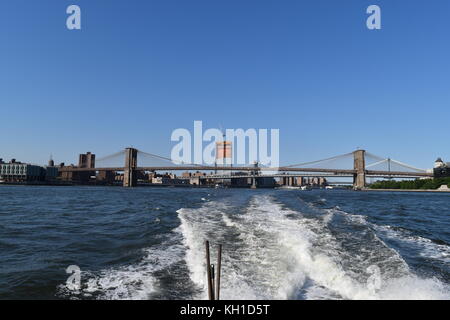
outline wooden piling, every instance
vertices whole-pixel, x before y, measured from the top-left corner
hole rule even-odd
[[[213,297],[212,295],[212,300],[216,300],[215,289],[215,267],[213,263],[210,267],[211,269],[211,279],[212,287],[212,291]]]
[[[209,241],[205,240],[206,260],[207,280],[208,292],[208,296],[209,300],[219,300],[220,298],[221,265],[222,253],[222,245],[218,245],[217,266],[217,270],[215,270],[215,265],[211,264],[210,255],[210,250]]]
[[[206,257],[206,264],[207,276],[208,294],[209,300],[214,300],[214,292],[212,280],[211,275],[211,267],[210,258],[209,241],[205,241]]]
[[[218,248],[217,264],[216,279],[216,291],[215,296],[216,300],[220,300],[220,286],[221,268],[221,263],[222,249],[222,245],[219,245]]]

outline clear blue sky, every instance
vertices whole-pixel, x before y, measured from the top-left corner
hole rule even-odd
[[[450,59],[450,4],[448,0],[419,1],[344,0],[272,1],[264,0],[161,0],[157,1],[131,0],[1,0],[0,8],[0,157],[45,164],[51,152],[57,162],[75,162],[78,153],[91,151],[102,157],[131,145],[148,152],[169,156],[173,144],[170,140],[171,131],[177,128],[192,128],[194,120],[203,120],[206,127],[245,128],[280,128],[281,164],[287,164],[318,159],[352,151],[358,147],[424,168],[431,166],[438,155],[450,162]],[[75,3],[82,8],[82,31],[66,30],[66,7]],[[366,8],[373,3],[382,8],[382,31],[369,31],[366,27]]]

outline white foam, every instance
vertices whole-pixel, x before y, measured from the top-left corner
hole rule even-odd
[[[375,229],[385,236],[389,238],[401,241],[416,249],[420,252],[419,254],[423,257],[432,259],[439,260],[445,263],[450,263],[450,246],[438,244],[429,239],[414,235],[410,234],[406,231],[402,231],[394,229],[390,226],[374,226]]]
[[[181,209],[177,211],[179,215],[178,215],[181,221],[180,230],[184,237],[183,242],[186,247],[185,256],[185,260],[190,272],[191,279],[196,285],[200,286],[202,291],[205,291],[205,286],[204,279],[206,276],[206,271],[203,265],[204,259],[203,251],[202,242],[205,237],[202,228],[196,228],[195,223],[191,223],[186,216],[190,211],[189,209]]]
[[[183,248],[181,244],[173,243],[175,239],[173,237],[168,243],[164,243],[158,246],[152,247],[145,250],[144,258],[138,263],[117,268],[105,269],[98,272],[87,271],[83,271],[81,277],[81,290],[74,292],[69,291],[64,285],[60,286],[60,290],[64,295],[84,297],[90,297],[94,296],[98,299],[111,300],[144,300],[149,298],[151,294],[159,291],[159,283],[153,272],[162,270],[179,261],[183,258]],[[175,238],[179,234],[174,234]]]
[[[196,298],[201,299],[207,299],[206,288],[206,283],[205,252],[204,241],[208,239],[212,241],[222,236],[225,229],[220,227],[223,220],[223,214],[231,209],[232,207],[222,202],[210,201],[205,203],[199,208],[192,209],[190,208],[183,208],[176,211],[181,222],[179,230],[183,237],[183,243],[186,249],[184,256],[187,265],[190,272],[190,277],[193,283],[196,284],[201,294]],[[211,258],[213,262],[215,258],[215,250],[211,249]],[[225,218],[230,227],[233,226],[233,220]],[[214,239],[210,236],[209,233],[214,234]]]
[[[322,219],[324,223],[325,224],[329,224],[332,220],[334,216],[334,210],[330,209],[325,209],[326,214],[323,215]]]
[[[418,250],[421,256],[432,259],[440,260],[446,263],[450,263],[450,246],[438,244],[429,239],[411,234],[406,230],[401,230],[395,229],[390,226],[386,225],[385,226],[369,223],[366,216],[351,214],[341,210],[331,209],[330,211],[344,215],[352,222],[370,226],[372,228],[387,238],[398,240],[408,244],[408,246],[412,247]]]
[[[233,221],[226,213],[222,213],[222,218],[224,222],[227,227],[234,227],[238,228],[239,226],[239,224]]]
[[[284,208],[268,196],[256,195],[252,200],[244,214],[233,216],[229,214],[230,206],[216,202],[209,203],[198,209],[183,209],[179,211],[182,232],[187,248],[186,261],[191,272],[191,278],[202,290],[206,291],[203,241],[211,234],[222,236],[230,232],[238,233],[238,238],[228,245],[233,247],[231,252],[225,250],[223,258],[223,279],[222,298],[227,299],[293,299],[300,297],[311,299],[445,299],[450,298],[448,286],[436,279],[422,279],[410,272],[406,263],[396,251],[390,248],[375,236],[373,238],[384,256],[379,257],[383,262],[380,266],[368,265],[364,255],[359,258],[350,254],[343,254],[338,242],[325,227],[332,217],[333,212],[328,212],[329,217],[322,220],[288,218],[295,213],[298,217],[298,213]],[[357,276],[356,272],[344,268],[346,264],[360,264],[361,273],[367,273],[366,277]],[[349,215],[349,219],[362,224],[368,223],[363,216]],[[391,261],[400,267],[401,272],[390,270],[392,266],[386,266]],[[380,254],[375,247],[369,254],[375,256]],[[379,273],[373,273],[377,268],[381,269]],[[199,298],[205,298],[204,294]]]
[[[136,264],[93,272],[82,272],[82,289],[78,294],[82,297],[95,297],[101,299],[147,299],[161,290],[156,272],[167,268],[176,263],[185,261],[190,273],[190,278],[200,292],[196,299],[206,299],[206,277],[204,240],[212,240],[212,264],[215,260],[214,244],[220,243],[224,244],[221,299],[450,299],[449,286],[434,278],[424,279],[412,273],[398,252],[388,246],[374,234],[367,246],[360,245],[359,250],[348,252],[328,228],[335,214],[342,214],[350,222],[372,227],[364,216],[354,215],[335,209],[320,209],[326,214],[318,219],[304,217],[301,213],[286,208],[269,196],[257,194],[253,196],[245,209],[238,212],[234,204],[221,201],[205,201],[200,208],[184,208],[177,211],[181,223],[179,227],[171,232],[169,241],[146,249],[143,259]],[[414,241],[434,249],[439,245],[423,240],[408,239],[404,241]],[[392,236],[399,237],[398,231],[388,228],[383,231]],[[357,242],[358,238],[348,240]],[[180,278],[176,281],[187,281]]]
[[[272,237],[272,232],[266,232],[271,223],[267,221],[269,212],[255,211],[255,204],[249,208],[245,214],[238,217],[232,217],[227,214],[229,207],[216,203],[196,210],[185,209],[179,210],[179,216],[182,222],[181,226],[188,248],[186,255],[186,260],[191,272],[192,280],[205,290],[205,284],[204,251],[203,242],[208,231],[212,231],[217,234],[217,229],[221,229],[222,225],[210,223],[211,214],[218,214],[224,227],[237,231],[239,235],[236,240],[240,242],[231,255],[224,251],[223,266],[228,269],[223,274],[222,298],[227,299],[287,299],[294,291],[296,284],[304,282],[305,278],[303,273],[293,268],[291,257],[279,250],[279,239]],[[199,216],[203,217],[203,223],[199,222],[194,216]]]

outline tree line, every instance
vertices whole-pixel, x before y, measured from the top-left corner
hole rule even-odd
[[[370,188],[375,189],[414,189],[433,190],[438,189],[441,185],[446,185],[450,187],[450,176],[445,178],[426,179],[406,180],[402,181],[388,180],[377,181],[369,186]]]

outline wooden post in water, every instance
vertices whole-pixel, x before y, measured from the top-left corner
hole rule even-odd
[[[210,257],[210,250],[209,241],[205,241],[206,258],[207,280],[208,292],[208,296],[209,300],[219,300],[220,296],[220,289],[221,267],[222,245],[218,245],[217,268],[217,272],[215,272],[215,266],[211,264]]]
[[[216,300],[220,300],[220,286],[221,268],[221,261],[222,249],[222,245],[219,245],[218,248],[217,266],[216,277],[216,295],[215,293]]]
[[[211,267],[210,258],[209,241],[205,241],[206,257],[206,264],[207,276],[208,294],[209,300],[214,300],[214,292],[212,280],[211,275]]]
[[[216,300],[215,291],[215,267],[213,263],[210,267],[211,269],[211,281],[212,285],[213,299],[211,300]]]

